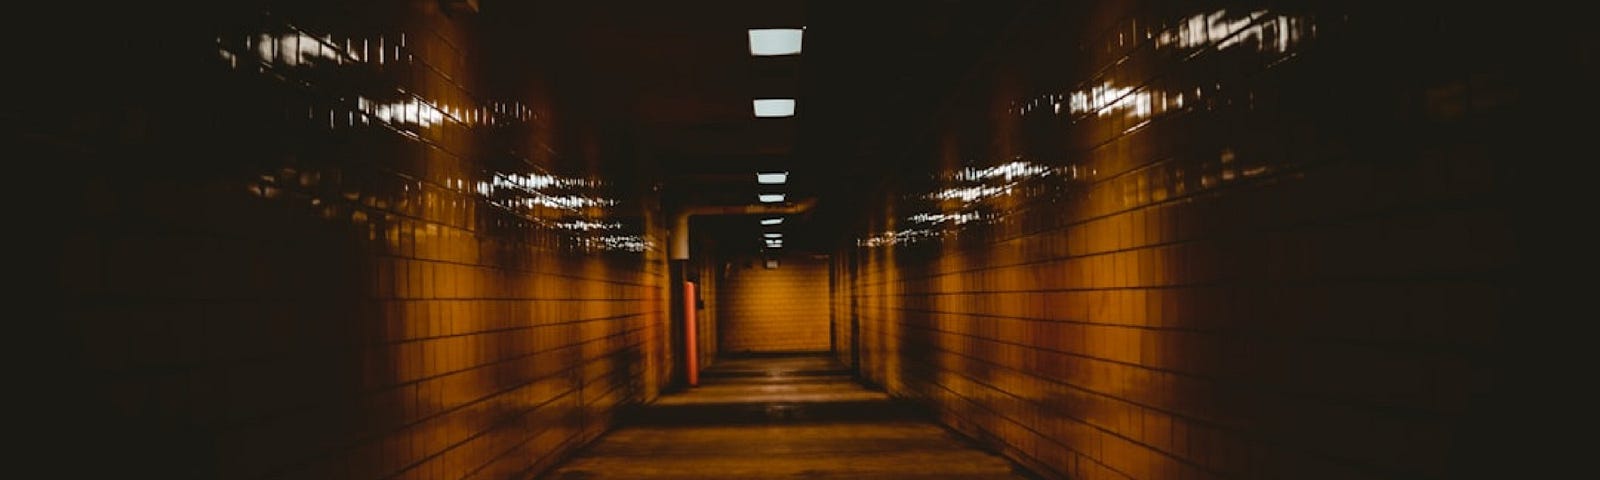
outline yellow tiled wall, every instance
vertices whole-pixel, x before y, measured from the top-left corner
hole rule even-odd
[[[725,353],[756,352],[821,352],[830,350],[829,326],[830,312],[828,261],[802,256],[779,257],[777,268],[765,268],[762,259],[736,261],[719,280],[717,301],[720,350]]]
[[[137,93],[40,123],[36,139],[60,177],[55,255],[68,345],[54,351],[73,367],[53,429],[73,438],[77,459],[57,462],[54,476],[196,478],[526,478],[604,431],[617,407],[653,398],[665,372],[665,267],[649,199],[606,176],[610,151],[580,148],[567,139],[588,128],[562,110],[541,75],[484,63],[476,17],[437,11],[441,2],[405,2],[349,16],[355,2],[272,2],[266,10],[226,7],[188,13],[204,16],[165,50],[148,50],[149,72],[127,71],[126,84],[107,76],[105,86]],[[485,77],[505,75],[528,82],[509,89]],[[593,204],[540,202],[558,194]]]
[[[1511,48],[1474,36],[1494,15],[1441,11],[1340,10],[1344,6],[1225,7],[1179,2],[1109,2],[1091,12],[1043,9],[1024,16],[975,80],[964,87],[937,137],[910,171],[932,168],[934,178],[901,180],[887,192],[859,240],[849,292],[859,304],[862,375],[892,392],[933,405],[944,422],[1051,476],[1081,479],[1360,478],[1465,478],[1474,476],[1486,420],[1492,417],[1481,396],[1504,370],[1500,342],[1516,291],[1506,276],[1519,269],[1515,220],[1503,199],[1515,193],[1499,175],[1519,161],[1503,131],[1519,122],[1521,81],[1507,72]]]

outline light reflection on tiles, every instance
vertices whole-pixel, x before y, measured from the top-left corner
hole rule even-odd
[[[533,215],[533,209],[540,207],[567,211],[577,213],[589,208],[614,206],[618,204],[617,200],[594,195],[590,191],[604,186],[598,181],[539,174],[524,175],[495,172],[492,181],[479,183],[477,191],[492,204],[509,209],[522,209]]]
[[[913,212],[902,219],[908,228],[876,234],[856,240],[859,246],[874,247],[918,243],[960,233],[958,228],[990,223],[1002,217],[1000,209],[986,204],[1026,190],[1025,184],[1039,182],[1050,177],[1061,177],[1075,171],[1076,167],[1055,167],[1014,158],[1011,162],[985,167],[968,166],[954,171],[933,173],[929,178],[946,186],[927,192],[909,196],[910,205],[915,205]]]
[[[562,222],[556,223],[556,227],[569,230],[585,231],[619,229],[624,226],[619,222],[613,222],[609,223],[585,221],[586,220],[575,220],[568,222]]]
[[[1315,36],[1316,26],[1312,18],[1272,14],[1265,10],[1254,11],[1232,18],[1225,9],[1189,16],[1153,35],[1152,49],[1172,49],[1190,52],[1184,61],[1209,51],[1241,50],[1234,47],[1254,45],[1256,52],[1287,58],[1295,56],[1294,50],[1302,43]],[[1063,92],[1047,93],[1011,103],[1011,110],[1018,115],[1027,115],[1038,111],[1059,115],[1105,117],[1120,111],[1135,120],[1147,119],[1159,112],[1182,109],[1185,105],[1185,92],[1192,92],[1192,97],[1204,96],[1206,90],[1222,90],[1222,84],[1202,85],[1165,92],[1146,86],[1129,86],[1103,80],[1090,85]]]
[[[1221,50],[1254,42],[1258,51],[1281,53],[1287,52],[1305,38],[1315,34],[1315,24],[1306,18],[1271,14],[1265,10],[1257,10],[1231,19],[1224,8],[1213,12],[1194,15],[1186,18],[1173,27],[1165,30],[1155,37],[1157,48],[1169,47],[1191,49],[1212,47]]]
[[[1118,33],[1108,38],[1108,44],[1130,49],[1123,56],[1107,59],[1105,69],[1089,80],[1072,87],[1009,102],[1009,111],[1032,121],[1064,120],[1054,128],[1069,128],[1081,122],[1095,122],[1123,135],[1137,132],[1166,114],[1187,111],[1210,111],[1241,103],[1253,108],[1253,93],[1248,85],[1232,85],[1209,76],[1168,75],[1159,79],[1142,78],[1136,70],[1122,70],[1131,56],[1143,56],[1168,65],[1209,60],[1214,54],[1231,56],[1261,56],[1267,69],[1297,56],[1297,50],[1316,37],[1316,23],[1313,17],[1281,14],[1262,9],[1236,13],[1221,9],[1176,18],[1166,22],[1150,22],[1143,35],[1131,37]],[[972,229],[1009,222],[1014,214],[996,203],[1006,199],[1008,207],[1040,200],[1053,203],[1090,201],[1089,185],[1100,180],[1092,161],[1074,158],[1044,162],[1019,158],[991,167],[969,167],[933,178],[938,187],[901,199],[910,214],[898,217],[902,228],[857,239],[860,246],[908,245],[954,237]],[[1265,178],[1285,170],[1280,166],[1263,164],[1261,159],[1243,157],[1237,148],[1219,145],[1212,158],[1170,164],[1137,174],[1149,187],[1129,185],[1111,187],[1120,191],[1140,190],[1164,198],[1168,190],[1191,192],[1219,187],[1246,178]],[[1111,194],[1125,202],[1137,196]]]
[[[305,105],[305,124],[332,132],[374,127],[398,135],[402,141],[420,143],[434,149],[451,134],[442,127],[527,133],[542,128],[537,110],[517,100],[475,100],[462,89],[444,99],[429,98],[401,80],[405,75],[383,76],[374,73],[420,66],[405,33],[364,38],[307,32],[293,25],[280,24],[255,34],[217,37],[219,59],[229,70],[277,81],[288,92],[316,92],[322,101]],[[619,216],[614,208],[624,203],[610,194],[611,188],[598,179],[562,175],[541,171],[525,158],[523,171],[488,171],[406,182],[390,187],[363,186],[361,191],[342,192],[343,202],[325,201],[316,185],[300,183],[298,177],[321,175],[314,167],[282,167],[249,182],[249,192],[266,200],[305,202],[321,210],[325,218],[344,218],[353,223],[383,221],[386,215],[363,212],[360,208],[418,208],[426,202],[461,212],[459,218],[477,218],[476,207],[487,207],[511,218],[486,220],[497,228],[520,228],[526,233],[554,238],[556,248],[580,252],[644,252],[656,246],[638,218]],[[330,92],[345,92],[332,98],[323,97]]]
[[[861,247],[909,246],[953,239],[973,230],[1014,221],[1023,205],[1044,202],[1050,205],[1087,202],[1094,183],[1102,180],[1098,169],[1074,163],[1062,166],[1051,166],[1014,158],[1011,162],[989,167],[971,167],[930,175],[930,180],[947,186],[902,197],[901,205],[911,213],[897,217],[899,228],[874,233],[857,239],[856,244]],[[1148,198],[1157,201],[1179,193],[1193,194],[1248,179],[1272,182],[1271,175],[1284,169],[1280,166],[1260,163],[1262,159],[1244,159],[1234,147],[1221,147],[1212,158],[1185,163],[1169,163],[1135,172],[1142,194],[1128,197],[1126,189],[1130,184],[1104,185],[1101,196],[1116,196],[1126,203]],[[1046,206],[1046,215],[1056,215],[1055,206]]]
[[[939,213],[919,213],[909,216],[908,220],[913,223],[922,224],[935,224],[950,223],[955,225],[959,225],[975,221],[983,221],[987,216],[981,212],[960,212],[951,214]]]
[[[298,70],[331,65],[343,68],[378,65],[398,66],[414,62],[414,57],[406,48],[405,35],[400,33],[398,43],[380,36],[375,39],[346,38],[341,42],[332,35],[315,36],[287,26],[293,32],[273,35],[265,33],[246,37],[242,43],[230,44],[224,37],[217,38],[220,58],[233,69],[240,69],[242,61],[251,61],[261,73],[271,73],[281,78]],[[372,90],[369,95],[358,95],[351,106],[328,108],[325,116],[313,111],[307,115],[311,118],[330,118],[329,128],[337,128],[341,122],[346,126],[371,124],[371,119],[395,126],[412,125],[425,128],[448,122],[465,126],[501,126],[538,119],[534,108],[515,101],[490,101],[475,105],[454,105],[434,99],[425,98],[402,87]],[[378,101],[367,97],[392,99]]]
[[[998,178],[1008,181],[1033,177],[1046,176],[1051,173],[1050,167],[1043,165],[1022,161],[1012,161],[998,166],[983,168],[964,168],[947,176],[952,179],[959,181],[979,181]]]

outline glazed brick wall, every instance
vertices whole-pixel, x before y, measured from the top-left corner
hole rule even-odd
[[[566,158],[604,154],[573,148],[561,135],[583,127],[555,107],[547,90],[488,88],[471,16],[447,16],[435,2],[406,2],[352,16],[346,4],[315,6],[279,1],[266,11],[217,17],[218,37],[187,38],[150,57],[186,56],[148,68],[193,90],[170,86],[119,104],[98,105],[103,123],[86,116],[72,128],[40,129],[41,144],[59,146],[51,160],[75,180],[58,191],[60,314],[67,341],[51,354],[78,368],[58,376],[69,394],[54,431],[69,437],[56,446],[60,476],[124,475],[172,478],[527,478],[605,431],[619,407],[652,399],[664,375],[665,255],[654,245],[638,253],[575,251],[563,233],[531,224],[538,210],[509,212],[475,189],[494,172],[565,172]],[[346,88],[384,99],[398,89],[417,102],[448,106],[432,124],[360,110]],[[659,224],[636,200],[632,217],[640,217],[645,238],[662,238]],[[306,46],[260,50],[265,36],[299,38]],[[355,43],[361,58],[320,52],[342,51]],[[296,49],[306,60],[285,60]]]
[[[1156,34],[1191,17],[1225,7],[1149,1],[1032,14],[1018,24],[955,103],[921,165],[946,172],[962,165],[989,166],[1021,159],[1063,171],[1054,197],[1028,186],[983,202],[1000,215],[992,224],[966,227],[935,243],[858,246],[850,293],[858,303],[863,376],[894,394],[929,403],[944,422],[1049,476],[1085,479],[1357,478],[1476,478],[1474,467],[1501,453],[1473,445],[1494,433],[1482,395],[1505,370],[1501,334],[1512,322],[1520,253],[1507,174],[1514,171],[1520,93],[1532,92],[1507,64],[1517,51],[1476,34],[1499,24],[1489,15],[1455,11],[1348,9],[1338,5],[1232,5],[1233,15],[1256,8],[1315,21],[1317,32],[1288,55],[1244,55],[1212,46],[1175,53],[1156,49]],[[1148,115],[1052,113],[1048,102],[1023,111],[1036,95],[1109,84],[1144,92],[1188,92],[1184,106],[1156,103]],[[927,191],[892,186],[864,238],[901,224],[912,211],[904,199]]]
[[[798,256],[779,257],[779,268],[765,269],[760,260],[736,263],[718,283],[718,309],[720,351],[726,353],[759,352],[821,352],[830,350],[829,324],[830,318],[829,265],[827,261]]]

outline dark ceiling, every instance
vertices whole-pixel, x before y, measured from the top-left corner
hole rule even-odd
[[[677,2],[505,2],[485,5],[482,14],[512,26],[529,17],[558,56],[561,76],[587,94],[581,104],[588,114],[625,131],[659,170],[668,207],[687,204],[753,204],[758,191],[782,192],[792,199],[817,197],[820,205],[812,213],[788,220],[783,227],[789,251],[832,252],[857,217],[867,195],[929,131],[948,93],[971,72],[1005,27],[1031,0],[951,0],[905,1],[700,0]],[[710,241],[725,249],[753,252],[761,247],[758,222],[752,216],[697,219],[696,241]],[[747,28],[805,27],[803,52],[795,57],[754,57],[748,52]],[[796,97],[795,118],[754,118],[752,99]],[[763,189],[754,181],[756,170],[790,171],[789,183],[780,189]]]

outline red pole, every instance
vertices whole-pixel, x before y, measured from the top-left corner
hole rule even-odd
[[[687,281],[684,284],[684,296],[686,333],[685,337],[686,345],[686,358],[688,385],[693,386],[698,386],[698,359],[695,284]]]

